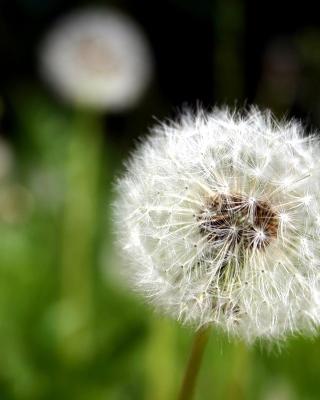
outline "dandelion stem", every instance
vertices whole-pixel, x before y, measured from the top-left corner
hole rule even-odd
[[[194,391],[197,377],[200,367],[205,347],[209,337],[210,331],[210,327],[205,327],[198,330],[195,335],[191,352],[186,369],[183,380],[179,395],[178,400],[191,400],[193,396]]]
[[[62,356],[64,360],[75,362],[90,356],[90,350],[92,345],[93,335],[92,321],[93,315],[92,268],[96,231],[98,212],[98,196],[100,188],[100,178],[102,159],[102,143],[103,139],[100,121],[98,115],[76,111],[70,128],[70,140],[69,157],[67,165],[65,205],[63,220],[61,251],[61,278],[62,300],[59,337]]]

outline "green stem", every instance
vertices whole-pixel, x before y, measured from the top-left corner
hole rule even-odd
[[[77,112],[74,117],[70,131],[70,143],[69,154],[66,166],[66,186],[65,207],[63,217],[63,228],[61,234],[61,275],[62,303],[60,323],[60,344],[62,355],[65,360],[76,362],[90,357],[92,348],[93,286],[92,288],[94,256],[97,220],[99,216],[98,210],[99,186],[102,158],[102,144],[103,138],[100,123],[98,116]]]
[[[210,331],[210,327],[205,327],[198,330],[195,335],[191,353],[188,362],[187,366],[183,380],[178,400],[191,400],[193,396],[195,388],[196,381],[199,371],[205,347],[209,337]]]

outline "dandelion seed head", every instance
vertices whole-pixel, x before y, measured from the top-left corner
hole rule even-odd
[[[319,235],[320,205],[319,193],[320,179],[319,144],[315,137],[306,137],[300,124],[295,121],[276,121],[269,112],[253,108],[244,113],[223,109],[214,109],[210,114],[200,110],[195,114],[187,112],[177,121],[155,126],[148,140],[137,149],[127,163],[127,171],[117,184],[114,218],[119,241],[125,261],[125,274],[133,284],[155,307],[181,321],[198,327],[211,324],[219,327],[231,336],[237,336],[249,342],[258,339],[283,339],[292,334],[314,332],[320,321],[319,287],[320,255]]]
[[[150,51],[145,38],[137,25],[128,17],[114,10],[107,8],[93,8],[78,10],[58,21],[45,37],[39,49],[40,67],[41,73],[45,80],[62,99],[77,105],[110,111],[120,111],[135,104],[142,94],[151,78],[152,66]]]

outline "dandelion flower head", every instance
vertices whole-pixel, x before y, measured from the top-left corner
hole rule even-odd
[[[127,171],[118,181],[114,218],[118,237],[125,259],[125,273],[133,284],[155,307],[181,321],[198,327],[213,324],[229,334],[251,342],[257,339],[282,339],[294,333],[312,333],[319,323],[320,315],[319,279],[320,261],[320,206],[319,191],[320,179],[319,160],[320,150],[318,140],[313,136],[305,137],[301,124],[296,121],[276,121],[270,112],[252,108],[246,112],[237,112],[226,109],[215,109],[211,112],[184,113],[178,121],[155,126],[150,136],[134,153],[127,164]]]
[[[91,8],[77,11],[59,21],[47,35],[40,46],[40,66],[43,77],[57,93],[63,99],[75,104],[95,109],[101,109],[109,111],[119,111],[133,105],[139,99],[149,82],[151,75],[151,55],[144,36],[137,25],[127,16],[108,8]]]

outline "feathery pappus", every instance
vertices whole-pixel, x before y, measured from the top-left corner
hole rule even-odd
[[[231,336],[237,336],[249,342],[258,339],[282,339],[294,333],[313,333],[320,322],[320,300],[319,289],[320,267],[320,186],[320,147],[316,136],[305,136],[302,125],[296,121],[277,121],[270,112],[252,107],[249,111],[241,112],[224,109],[215,109],[211,112],[184,113],[177,121],[157,125],[152,129],[150,137],[136,149],[126,165],[126,171],[116,184],[117,196],[114,206],[114,220],[118,238],[124,258],[124,273],[132,283],[155,307],[181,321],[198,327],[212,324],[221,328]]]

